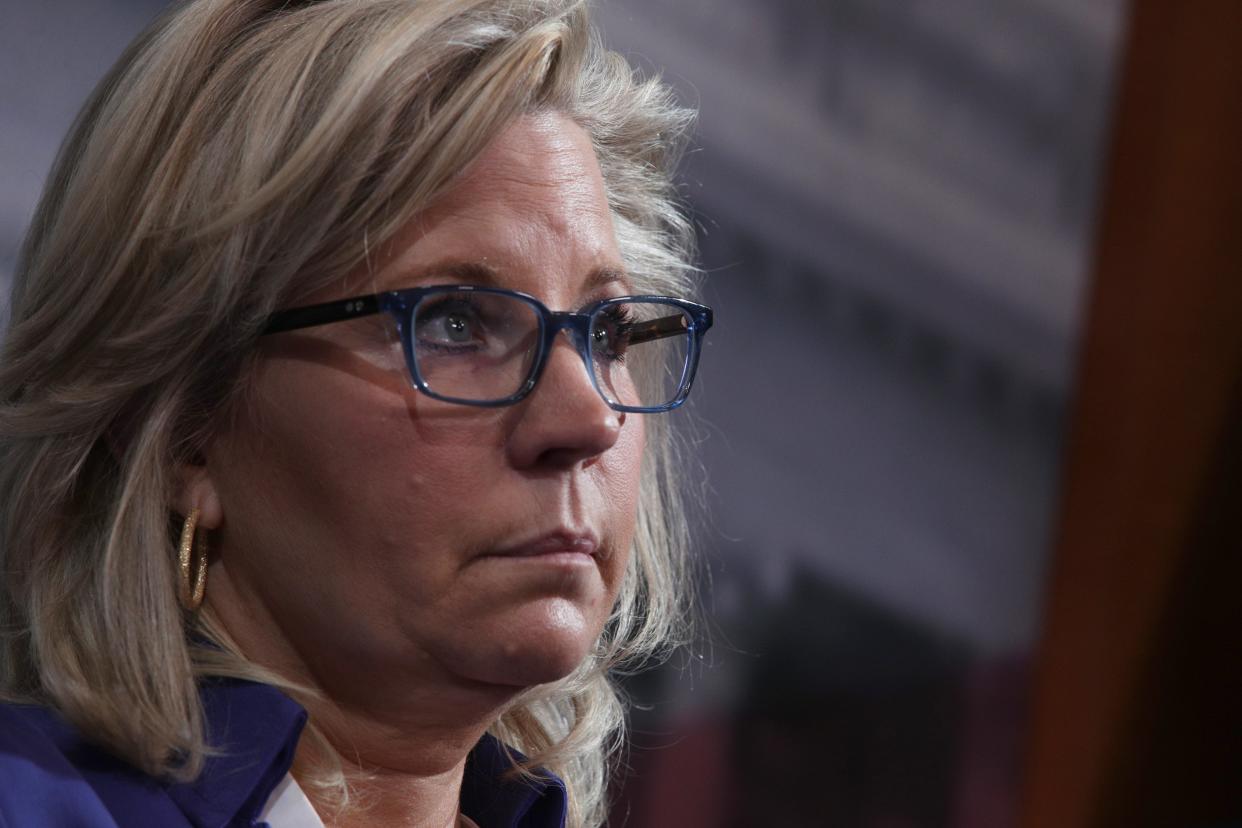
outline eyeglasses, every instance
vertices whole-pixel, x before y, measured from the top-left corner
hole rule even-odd
[[[650,414],[678,408],[687,398],[697,367],[703,336],[713,323],[712,309],[683,299],[649,295],[615,297],[591,304],[576,312],[554,312],[530,295],[506,289],[465,285],[439,285],[378,293],[276,312],[268,319],[263,335],[321,325],[386,312],[395,319],[412,383],[421,393],[446,402],[493,408],[518,403],[535,388],[561,329],[568,331],[596,390],[613,410]]]

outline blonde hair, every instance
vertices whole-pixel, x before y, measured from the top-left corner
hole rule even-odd
[[[621,57],[604,49],[578,0],[196,0],[167,11],[132,44],[87,102],[61,151],[19,259],[0,369],[0,687],[6,697],[52,705],[84,733],[149,774],[190,779],[207,754],[196,679],[215,674],[281,681],[244,659],[207,617],[184,615],[177,602],[170,506],[176,467],[194,456],[237,397],[264,320],[272,311],[338,280],[433,199],[514,117],[543,108],[566,113],[589,133],[600,163],[625,263],[639,291],[684,294],[691,289],[692,230],[676,205],[671,175],[691,117],[657,80],[640,80]],[[617,605],[592,655],[568,679],[528,691],[492,726],[492,734],[563,777],[571,794],[571,824],[598,825],[605,819],[609,760],[621,743],[625,712],[612,676],[664,655],[684,637],[687,602],[686,539],[667,419],[651,416],[633,555]]]

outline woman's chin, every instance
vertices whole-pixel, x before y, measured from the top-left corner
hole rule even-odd
[[[455,658],[457,672],[475,681],[521,688],[558,681],[572,673],[590,653],[601,631],[602,622],[594,625],[575,602],[559,598],[549,598],[526,606],[504,619],[494,619],[492,623],[466,630]]]

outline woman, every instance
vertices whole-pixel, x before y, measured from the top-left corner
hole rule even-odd
[[[668,651],[685,622],[684,546],[667,415],[687,394],[711,311],[688,301],[690,230],[672,202],[671,170],[688,118],[658,83],[636,81],[622,60],[599,46],[581,3],[558,0],[199,0],[173,8],[134,43],[87,104],[59,158],[19,262],[0,374],[0,542],[3,690],[11,703],[0,708],[0,825],[598,825],[605,817],[608,760],[619,744],[624,713],[609,675]]]

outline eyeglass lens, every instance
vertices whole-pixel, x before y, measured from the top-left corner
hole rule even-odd
[[[540,343],[539,313],[533,305],[514,296],[479,292],[448,292],[425,297],[415,308],[412,327],[413,351],[418,372],[428,389],[441,396],[464,401],[495,402],[517,395],[531,375]],[[660,407],[678,398],[687,371],[690,348],[690,318],[676,305],[653,302],[620,302],[606,304],[593,314],[588,337],[596,385],[610,404],[634,407]]]
[[[636,407],[659,407],[673,401],[679,394],[687,368],[690,345],[689,320],[681,309],[673,305],[648,302],[607,304],[593,316],[590,337],[595,374],[600,390],[610,403]]]

